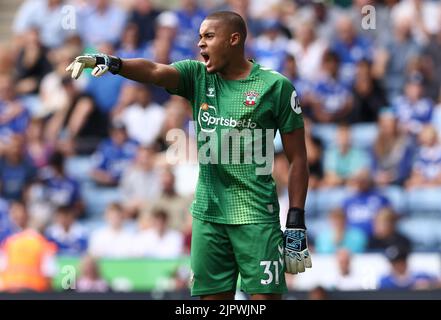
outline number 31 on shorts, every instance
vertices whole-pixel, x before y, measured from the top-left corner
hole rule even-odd
[[[263,266],[264,268],[263,272],[265,276],[266,277],[260,280],[262,281],[260,281],[262,285],[270,285],[274,280],[276,285],[280,284],[279,283],[279,271],[283,266],[284,265],[280,266],[280,261],[260,261],[260,266]]]

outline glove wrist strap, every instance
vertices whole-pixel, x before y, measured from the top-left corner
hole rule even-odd
[[[289,209],[286,222],[286,228],[302,229],[306,230],[305,219],[305,211],[306,210],[295,207]]]
[[[109,69],[109,73],[110,72],[115,75],[119,73],[122,67],[122,60],[118,57],[107,55],[98,55],[100,56],[96,56],[96,63],[97,65],[102,64],[107,65]]]

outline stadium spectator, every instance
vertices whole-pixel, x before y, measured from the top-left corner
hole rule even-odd
[[[367,244],[367,237],[363,232],[356,228],[347,225],[345,213],[339,208],[332,210],[329,214],[329,227],[319,233],[315,240],[315,250],[317,253],[326,254],[334,253],[343,248],[354,253],[360,253],[364,252]]]
[[[357,28],[354,27],[354,23],[352,19],[346,15],[342,14],[336,22],[336,38],[332,43],[331,49],[338,54],[341,64],[339,74],[341,81],[346,85],[351,85],[355,79],[356,69],[356,64],[363,59],[370,61],[373,59],[373,47],[371,41],[367,38],[357,33]]]
[[[362,279],[353,272],[352,265],[352,255],[350,251],[346,249],[342,248],[337,251],[335,255],[336,260],[338,269],[338,273],[330,285],[331,289],[342,291],[356,291],[364,289],[362,283],[363,279]]]
[[[295,29],[295,38],[289,41],[287,49],[287,52],[294,56],[297,63],[299,76],[304,79],[310,81],[315,81],[320,74],[323,57],[327,48],[327,44],[323,39],[317,38],[314,22],[306,20],[298,23]]]
[[[439,134],[433,126],[428,125],[424,127],[419,135],[419,147],[410,177],[406,182],[406,187],[410,189],[411,188],[432,187],[439,186],[441,182],[441,145],[439,137]]]
[[[44,167],[48,165],[51,156],[54,150],[53,146],[44,136],[44,120],[36,118],[32,118],[27,127],[25,139],[26,139],[26,154],[31,160],[34,166],[39,170]]]
[[[40,170],[40,180],[43,184],[46,201],[50,203],[53,208],[62,207],[66,206],[71,208],[76,217],[80,216],[83,212],[83,205],[80,192],[80,184],[74,179],[67,176],[64,169],[65,161],[64,156],[59,152],[55,152],[51,157],[49,164],[44,170]]]
[[[160,183],[160,174],[156,165],[155,166],[156,154],[156,150],[152,147],[140,147],[137,152],[136,157],[132,165],[130,165],[123,171],[120,185],[123,202],[124,209],[126,213],[126,217],[133,218],[137,216],[141,208],[150,203],[159,198],[161,192]]]
[[[330,147],[324,152],[324,168],[325,174],[324,181],[324,186],[332,187],[344,185],[358,172],[362,169],[369,167],[369,158],[367,152],[351,144],[351,130],[349,126],[345,124],[342,124],[338,126],[336,134],[336,146]]]
[[[99,144],[107,134],[107,126],[108,122],[107,115],[100,111],[91,96],[84,93],[75,86],[71,78],[66,77],[62,79],[62,87],[66,92],[68,101],[66,108],[57,111],[48,119],[45,131],[45,137],[48,142],[56,147],[67,156],[78,154],[81,155],[89,155],[94,152]]]
[[[129,15],[128,22],[133,24],[137,26],[139,35],[139,42],[140,46],[144,46],[148,42],[155,38],[155,21],[160,12],[157,8],[154,7],[151,0],[136,0],[133,8]]]
[[[101,44],[104,42],[116,45],[122,34],[126,21],[126,14],[122,9],[115,5],[109,0],[95,0],[83,7],[79,7],[77,25],[79,29],[79,33],[86,46],[90,50],[96,49]]]
[[[393,33],[393,37],[391,41],[386,44],[384,48],[379,48],[374,69],[374,73],[377,78],[381,79],[387,92],[389,101],[392,101],[403,92],[402,87],[403,89],[406,79],[406,70],[408,63],[420,53],[420,47],[413,38],[411,32],[411,22],[406,19],[401,19],[394,22]]]
[[[426,89],[429,93],[430,98],[435,101],[441,101],[441,36],[441,27],[436,34],[431,36],[430,40],[424,48],[422,53],[424,66],[425,71],[428,73],[429,83]],[[439,23],[441,23],[441,14],[440,12],[439,17]],[[440,8],[438,11],[441,12]]]
[[[265,20],[262,24],[262,33],[254,39],[253,48],[254,57],[258,63],[265,67],[269,68],[278,72],[282,71],[283,66],[286,54],[286,49],[287,37],[281,33],[281,25],[277,20],[273,19],[274,20]]]
[[[128,82],[120,77],[113,77],[110,75],[105,75],[99,79],[95,77],[90,77],[88,81],[87,87],[85,89],[85,93],[89,95],[93,98],[96,105],[101,112],[106,115],[110,113],[119,102],[124,84]],[[114,48],[112,44],[106,43],[100,43],[98,50],[101,52],[108,54],[114,54]]]
[[[432,101],[427,97],[423,96],[422,75],[418,74],[414,74],[408,79],[404,88],[404,95],[397,98],[392,102],[392,107],[397,118],[400,126],[403,130],[412,136],[418,135],[424,125],[430,123],[432,119],[433,110],[434,106]]]
[[[194,58],[199,51],[194,40],[198,38],[199,32],[199,27],[206,15],[203,9],[198,4],[198,0],[180,0],[178,9],[174,11],[178,21],[177,27],[179,31],[176,36],[174,45],[181,53],[183,57]]]
[[[410,253],[412,247],[411,241],[407,237],[397,230],[396,224],[399,217],[395,214],[391,208],[385,208],[380,210],[374,219],[373,232],[369,239],[368,246],[368,251],[382,251],[386,250],[389,246],[396,246],[402,248]]]
[[[67,37],[75,33],[76,12],[73,10],[67,11],[70,15],[69,19],[66,19],[66,11],[64,7],[66,1],[62,0],[42,0],[36,1],[32,0],[28,0],[23,2],[16,15],[13,24],[13,30],[17,37],[22,38],[23,34],[32,29],[36,29],[41,35],[41,41],[43,45],[49,48],[56,48],[61,46]],[[26,39],[20,39],[20,42],[26,43]],[[66,25],[68,20],[73,24],[71,25]]]
[[[122,35],[121,40],[117,47],[116,55],[123,58],[137,58],[142,56],[142,48],[139,43],[140,43],[139,38],[139,30],[137,25],[130,23],[128,23],[125,27]]]
[[[312,135],[312,127],[313,125],[309,119],[305,118],[304,117],[305,136],[305,141],[306,145],[309,170],[309,182],[308,187],[311,189],[318,189],[321,185],[324,174],[323,161],[323,145],[322,141],[318,138]]]
[[[395,246],[391,246],[386,249],[385,253],[391,268],[390,273],[384,276],[379,279],[379,290],[416,289],[434,289],[438,284],[438,280],[432,275],[425,272],[409,270],[408,263],[408,258],[409,252],[405,249]]]
[[[80,267],[80,274],[75,286],[77,292],[106,292],[111,291],[108,284],[101,274],[99,264],[97,260],[93,257],[89,255],[85,255],[81,260]]]
[[[375,183],[380,186],[386,186],[392,184],[402,185],[407,178],[411,170],[414,146],[413,148],[410,138],[399,129],[397,120],[393,113],[389,111],[382,111],[377,122],[378,129],[378,133],[371,150],[372,160],[372,172]]]
[[[11,136],[15,134],[24,134],[29,122],[29,112],[27,111],[23,102],[16,94],[14,80],[10,75],[0,75],[0,154],[2,151],[2,145],[8,142]]]
[[[25,35],[25,41],[18,54],[16,62],[16,92],[20,95],[30,95],[35,98],[38,93],[42,78],[51,71],[52,67],[47,58],[47,49],[40,42],[39,32],[34,28],[27,31]],[[34,102],[34,108],[37,103],[31,96],[29,100]]]
[[[189,209],[194,197],[190,196],[184,196],[177,194],[175,186],[175,177],[171,167],[167,167],[162,170],[157,189],[161,190],[160,196],[151,203],[151,207],[154,208],[163,210],[167,212],[169,216],[169,224],[170,228],[174,229],[187,234],[191,231],[191,223],[189,223],[190,215]]]
[[[361,170],[354,176],[353,181],[355,193],[344,200],[343,209],[346,215],[348,224],[350,226],[358,228],[364,232],[368,238],[373,232],[373,224],[375,217],[381,209],[391,206],[390,201],[377,190],[374,184],[371,176],[369,170]]]
[[[323,287],[319,285],[311,289],[308,293],[308,300],[327,300],[329,299],[327,290]]]
[[[163,258],[161,259],[172,258],[176,258],[182,255],[184,247],[184,237],[180,232],[169,228],[168,223],[169,216],[167,212],[162,210],[154,210],[151,215],[145,215],[140,217],[140,229],[135,237],[134,244],[135,255],[140,257]],[[146,222],[145,220],[151,220]]]
[[[17,210],[14,219],[20,231],[10,236],[4,241],[0,251],[0,260],[4,263],[0,263],[1,267],[0,272],[0,291],[13,292],[24,292],[22,291],[40,292],[49,291],[51,288],[51,278],[55,275],[56,267],[54,256],[56,252],[56,247],[48,241],[38,232],[28,227],[29,217],[26,210]]]
[[[347,119],[353,107],[353,98],[351,93],[339,78],[338,73],[339,73],[340,59],[335,52],[328,51],[324,53],[322,63],[323,74],[319,80],[314,83],[312,106],[312,117],[314,121],[323,123],[336,122]]]
[[[45,234],[46,239],[54,243],[57,247],[57,255],[78,256],[82,254],[87,250],[88,240],[85,229],[76,220],[76,212],[69,206],[59,206],[55,212],[54,223],[47,228]]]
[[[352,89],[354,97],[354,103],[352,112],[350,118],[350,123],[367,122],[373,122],[377,121],[380,110],[388,105],[385,92],[380,82],[372,77],[372,68],[371,63],[367,60],[360,60],[356,66],[356,75]]]
[[[3,240],[7,238],[11,233],[11,225],[12,225],[9,214],[9,205],[7,201],[1,198],[0,199],[0,247],[3,241]]]
[[[7,200],[20,200],[23,198],[25,190],[36,176],[36,171],[30,159],[25,154],[23,136],[13,135],[10,140],[9,143],[5,145],[5,149],[3,154],[0,158],[0,179],[1,183],[0,188],[0,195]]]
[[[118,117],[121,122],[125,124],[129,138],[137,141],[144,146],[150,146],[156,141],[161,131],[165,117],[165,111],[163,107],[152,101],[151,93],[149,87],[142,85],[137,85],[136,90],[135,103],[130,105],[123,109]]]
[[[92,179],[100,186],[108,186],[112,187],[117,186],[123,172],[134,158],[138,148],[138,143],[128,138],[126,128],[122,122],[114,121],[111,126],[110,131],[110,138],[101,142],[94,154],[94,168],[91,174]]]
[[[106,224],[102,227],[92,231],[89,238],[89,246],[88,250],[89,254],[96,258],[123,258],[132,256],[133,237],[133,233],[127,230],[124,226],[124,215],[122,206],[118,203],[110,203],[107,208],[105,214]]]

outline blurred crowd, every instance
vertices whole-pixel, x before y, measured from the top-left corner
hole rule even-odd
[[[27,282],[32,290],[47,290],[54,272],[54,256],[61,255],[83,257],[81,289],[104,292],[108,286],[99,276],[96,258],[175,258],[189,254],[191,234],[190,206],[198,175],[191,107],[186,101],[154,86],[141,84],[111,74],[96,79],[87,72],[78,80],[72,80],[65,69],[77,55],[100,52],[126,58],[141,57],[167,64],[184,59],[201,59],[197,45],[199,26],[206,15],[219,9],[239,12],[248,24],[247,55],[263,65],[281,73],[291,80],[299,94],[304,116],[310,178],[307,206],[311,252],[333,254],[343,265],[353,253],[383,252],[392,264],[391,273],[379,281],[379,288],[408,288],[437,285],[438,280],[431,275],[408,272],[405,259],[413,250],[439,251],[441,218],[440,188],[441,178],[441,5],[438,1],[408,0],[336,0],[331,3],[323,0],[179,0],[170,10],[155,4],[150,0],[113,1],[109,0],[27,0],[22,3],[14,19],[11,42],[0,49],[0,231],[1,253],[0,290],[14,289],[14,283]],[[277,141],[273,174],[280,198],[282,222],[287,211],[287,161]],[[173,142],[166,135],[174,128],[180,128],[185,134],[185,154],[177,154],[174,163],[167,155]],[[419,200],[425,204],[421,209],[422,214],[430,214],[432,238],[421,244],[418,237],[427,238],[417,224]],[[14,272],[17,264],[32,268],[27,278]],[[368,5],[376,9],[368,25],[362,23],[373,12],[362,9]]]

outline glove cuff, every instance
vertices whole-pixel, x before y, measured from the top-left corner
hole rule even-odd
[[[96,65],[103,64],[109,67],[109,72],[110,72],[115,75],[119,73],[122,67],[122,60],[118,57],[113,56],[109,55],[97,55],[96,58]]]
[[[286,224],[286,228],[302,229],[306,230],[307,229],[305,223],[305,211],[306,210],[295,207],[289,209],[287,216]]]

